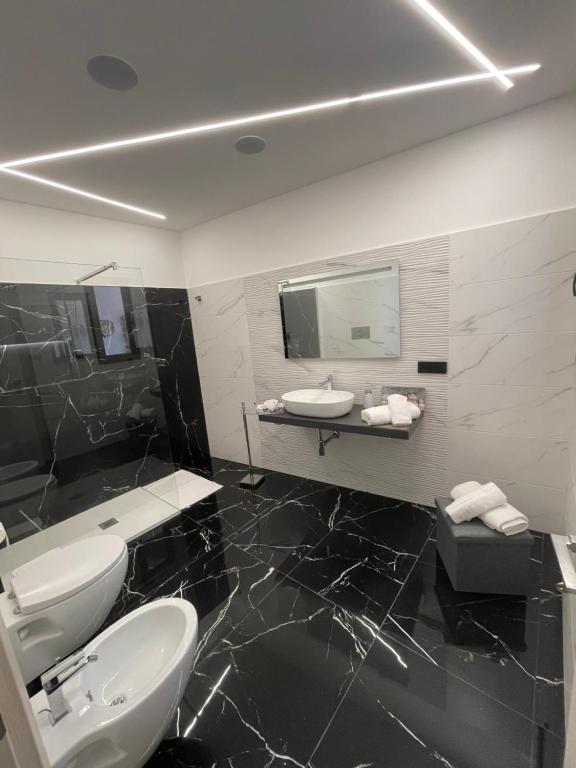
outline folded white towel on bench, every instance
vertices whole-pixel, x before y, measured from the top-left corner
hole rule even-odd
[[[528,518],[511,504],[506,503],[489,510],[479,516],[483,523],[493,530],[500,532],[508,536],[523,532],[528,529],[529,525]],[[459,484],[451,490],[450,495],[454,500],[463,498],[468,495],[477,491],[483,487],[478,481],[470,481]]]
[[[507,498],[503,492],[493,483],[487,483],[479,488],[458,498],[446,507],[446,511],[454,523],[458,524],[465,521],[469,521],[495,508],[503,505],[507,503]]]
[[[529,526],[529,522],[526,516],[510,504],[505,504],[489,511],[480,516],[480,519],[490,528],[505,534],[507,536],[513,535],[527,530]]]

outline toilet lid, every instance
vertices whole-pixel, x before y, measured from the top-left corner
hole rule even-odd
[[[81,540],[60,548],[56,548],[14,570],[11,576],[11,587],[21,614],[28,614],[55,604],[84,589],[104,575],[123,557],[126,547],[124,539],[115,535],[102,535]]]
[[[31,475],[35,473],[39,466],[38,462],[33,460],[28,460],[0,466],[0,483],[10,482],[19,478]]]
[[[10,504],[44,492],[44,490],[52,486],[56,483],[56,478],[52,475],[45,474],[41,475],[36,475],[15,480],[0,485],[0,506]]]

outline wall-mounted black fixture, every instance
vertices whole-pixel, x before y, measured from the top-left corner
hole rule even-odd
[[[417,367],[418,373],[439,374],[447,374],[447,361],[418,361]]]

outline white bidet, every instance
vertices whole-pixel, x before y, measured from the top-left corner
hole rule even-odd
[[[54,670],[50,684],[31,699],[51,768],[141,768],[155,750],[169,726],[184,693],[193,664],[198,629],[197,614],[192,604],[182,599],[169,598],[158,600],[137,609],[114,624],[90,642],[62,674],[63,681],[60,685],[58,671]]]

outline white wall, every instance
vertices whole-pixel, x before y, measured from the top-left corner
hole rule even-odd
[[[570,481],[568,441],[570,383],[574,374],[575,314],[568,292],[576,251],[572,246],[576,225],[576,183],[576,95],[552,101],[268,201],[182,233],[182,252],[188,287],[204,294],[203,284],[230,281],[227,286],[212,286],[217,296],[231,286],[241,287],[233,310],[239,312],[246,288],[263,273],[296,265],[325,260],[386,245],[457,232],[468,233],[451,237],[451,318],[449,363],[451,372],[448,394],[448,454],[445,466],[448,484],[477,475],[481,479],[495,479],[505,486],[512,501],[529,513],[533,527],[549,531],[563,531],[566,519],[576,522],[576,498]],[[264,351],[251,339],[237,371],[229,373],[223,363],[218,371],[227,388],[216,403],[216,388],[209,387],[215,405],[238,399],[235,387],[243,386],[243,400],[267,392],[274,378],[249,366]],[[235,420],[228,414],[226,435],[216,422],[208,424],[210,444],[225,457],[234,442],[231,432]],[[229,360],[212,334],[208,344],[200,337],[198,349],[210,369],[212,357]],[[314,367],[299,371],[301,385],[316,384]],[[269,450],[254,437],[264,465],[272,466]],[[295,461],[285,471],[303,472]],[[544,215],[552,211],[567,211],[550,218]],[[518,221],[500,228],[488,225]],[[437,489],[429,485],[420,496]],[[216,315],[229,312],[222,305]],[[333,462],[327,455],[323,466]]]
[[[178,232],[110,220],[35,206],[0,200],[0,280],[24,282],[69,282],[83,274],[82,268],[57,265],[52,262],[105,264],[116,260],[121,267],[133,267],[141,269],[142,277],[131,282],[158,287],[180,287],[184,283]],[[127,270],[122,271],[122,277],[139,278],[138,274]],[[39,260],[53,263],[45,265],[30,264],[26,260]]]
[[[319,263],[288,267],[192,288],[203,299],[191,309],[212,455],[227,459],[246,461],[239,403],[276,397],[284,391],[315,385],[332,372],[338,387],[353,391],[360,402],[364,386],[371,385],[378,394],[380,385],[426,387],[427,408],[423,423],[409,442],[346,435],[330,446],[325,457],[318,457],[314,431],[265,424],[249,419],[254,460],[265,467],[414,502],[432,504],[435,496],[446,496],[450,487],[470,479],[498,482],[513,503],[528,516],[533,529],[560,533],[573,528],[576,497],[570,471],[570,438],[576,431],[573,409],[576,340],[576,312],[571,286],[576,264],[576,208],[426,240],[346,256],[346,263],[370,263],[390,257],[400,260],[401,357],[395,359],[285,360],[277,292],[277,281],[320,271]],[[448,377],[416,374],[419,359],[448,360]]]
[[[228,279],[286,266],[477,227],[576,206],[576,95],[554,100],[329,179],[185,231],[182,236],[182,251],[188,286]]]
[[[354,392],[360,404],[366,386],[371,386],[379,398],[381,385],[426,387],[428,407],[426,417],[409,441],[345,434],[330,444],[324,457],[319,456],[316,431],[259,423],[254,415],[248,416],[253,459],[260,466],[321,481],[420,503],[433,504],[434,496],[446,495],[447,475],[447,390],[445,376],[417,375],[417,359],[446,359],[448,354],[448,237],[400,246],[347,255],[346,263],[367,266],[392,258],[400,262],[401,356],[393,358],[339,359],[285,359],[277,289],[278,281],[321,271],[321,265],[293,267],[193,288],[193,295],[201,294],[202,302],[192,302],[191,311],[211,454],[224,459],[246,461],[246,448],[239,403],[261,402],[289,390],[316,385],[331,372],[336,387]]]
[[[576,267],[576,210],[572,209],[451,235],[449,380],[448,397],[448,477],[450,487],[473,477],[481,481],[495,481],[504,489],[511,502],[529,516],[531,527],[553,533],[565,531],[566,499],[572,485],[570,478],[569,443],[573,417],[572,408],[576,344],[576,301],[572,295],[572,280]]]

